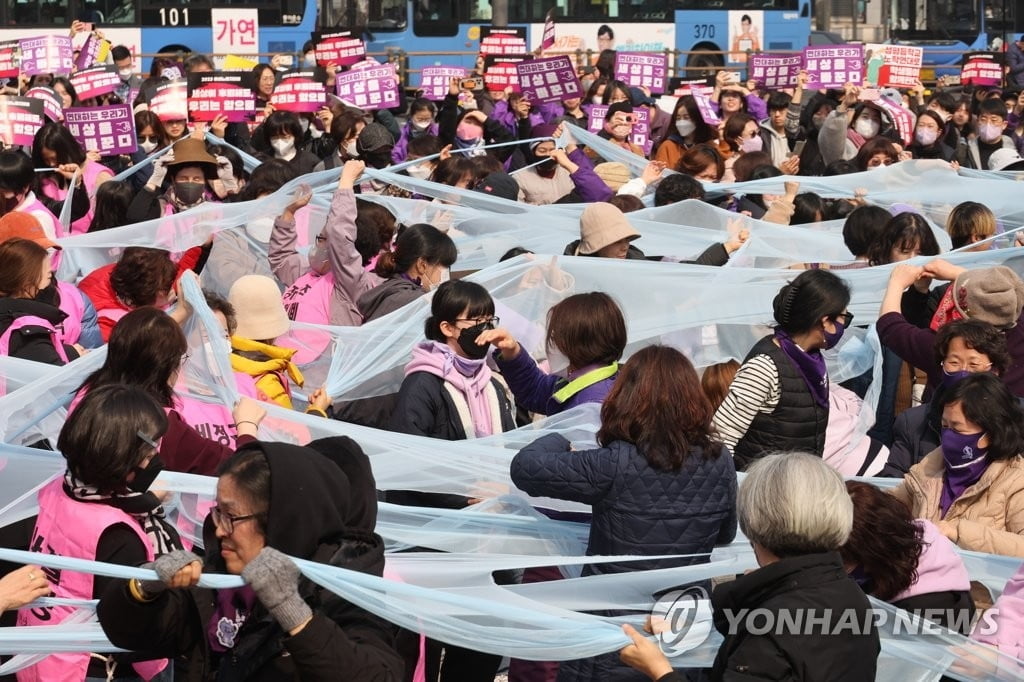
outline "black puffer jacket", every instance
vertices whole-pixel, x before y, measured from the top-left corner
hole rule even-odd
[[[57,307],[37,300],[8,297],[0,297],[0,335],[6,332],[17,319],[27,316],[37,317],[48,322],[49,326],[38,324],[27,325],[12,332],[7,355],[18,358],[56,365],[66,364],[56,350],[54,330],[60,327],[67,315]],[[62,344],[69,361],[76,359],[79,355],[75,348],[67,344]]]
[[[164,656],[175,659],[175,679],[194,681],[335,681],[342,670],[345,679],[362,682],[397,682],[403,678],[404,664],[395,647],[398,628],[303,578],[298,589],[315,614],[313,620],[295,636],[287,636],[258,601],[239,631],[234,648],[223,655],[210,650],[207,632],[217,604],[217,592],[208,589],[166,590],[153,602],[139,603],[130,596],[125,580],[112,581],[96,608],[105,633],[118,646],[142,652],[141,660]],[[256,442],[243,447],[260,449],[266,456],[271,469],[271,499],[268,511],[267,544],[289,555],[380,576],[384,567],[383,540],[372,531],[376,516],[376,497],[368,460],[355,443],[345,437],[313,442],[310,447]],[[204,544],[209,549],[204,572],[225,573],[219,542],[209,518],[204,528]]]

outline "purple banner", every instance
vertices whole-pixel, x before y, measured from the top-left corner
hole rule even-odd
[[[650,154],[653,144],[650,133],[649,111],[643,107],[639,107],[633,110],[634,121],[632,131],[629,138],[632,143],[643,148],[645,155]],[[590,132],[598,133],[602,130],[608,107],[607,105],[593,105],[590,109],[588,120],[588,128]]]
[[[575,69],[567,55],[526,61],[516,64],[517,78],[524,98],[532,103],[551,102],[561,102],[567,99],[582,97],[584,93]]]
[[[9,146],[20,145],[31,146],[35,135],[42,126],[44,121],[42,103],[38,100],[27,97],[16,97],[2,96],[0,100],[0,141]]]
[[[80,142],[86,151],[98,151],[104,156],[131,154],[137,150],[137,141],[132,110],[130,104],[77,108],[70,108],[65,111],[65,125],[70,133]]]
[[[44,86],[37,86],[28,90],[25,94],[25,96],[41,102],[43,112],[47,118],[55,122],[60,122],[63,118],[63,109],[62,100],[52,88]]]
[[[710,98],[706,96],[695,93],[692,94],[698,106],[702,118],[706,124],[713,126],[718,126],[722,122],[717,113],[712,106]]]
[[[641,88],[646,88],[653,94],[664,94],[667,79],[668,67],[667,55],[661,54],[618,52],[616,56],[615,73],[617,78],[631,86]]]
[[[804,67],[808,75],[807,89],[834,88],[840,89],[848,82],[860,85],[863,80],[864,61],[862,45],[842,45],[827,47],[807,47],[803,49]]]
[[[90,34],[74,59],[76,69],[82,70],[94,65],[96,63],[101,51],[101,41],[94,35]]]
[[[46,74],[67,75],[71,73],[74,65],[73,58],[72,41],[70,37],[50,35],[39,37],[23,39],[19,41],[21,56],[21,73],[28,75]]]
[[[555,30],[554,7],[547,12],[543,29],[542,38],[540,48],[542,51],[547,50],[555,44]]]
[[[466,71],[463,67],[445,66],[424,67],[421,72],[421,81],[420,88],[423,92],[423,97],[430,100],[437,101],[443,100],[449,91],[449,83],[452,78],[464,79],[466,75]]]
[[[802,57],[798,55],[788,56],[761,54],[752,54],[749,59],[748,65],[749,79],[754,81],[766,89],[775,89],[795,87],[798,74],[802,67]]]
[[[70,81],[75,90],[79,100],[85,100],[113,92],[121,85],[117,67],[111,64],[96,66],[78,71],[71,75]]]
[[[388,109],[398,105],[399,85],[393,66],[389,64],[382,66],[336,74],[336,95],[350,105],[366,110]]]

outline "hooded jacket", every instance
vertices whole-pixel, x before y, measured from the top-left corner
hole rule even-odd
[[[54,329],[58,329],[67,315],[58,308],[36,300],[10,297],[0,297],[0,336],[18,319],[27,316],[36,317],[49,323],[50,327],[39,324],[30,324],[12,331],[7,355],[13,357],[55,365],[65,364],[57,351],[55,344],[61,342],[60,338],[54,338]],[[77,350],[69,344],[62,344],[69,361],[76,359],[78,355]]]
[[[361,295],[356,302],[365,323],[393,312],[423,297],[427,292],[416,282],[401,275],[396,275],[385,280],[379,285]]]
[[[175,679],[192,682],[245,680],[275,682],[291,680],[334,682],[342,670],[346,680],[362,682],[390,682],[402,679],[404,664],[395,649],[397,628],[302,577],[298,590],[314,612],[313,620],[295,636],[287,636],[258,600],[239,630],[232,650],[222,654],[210,650],[207,630],[215,611],[217,591],[200,588],[166,590],[151,602],[141,603],[131,597],[125,579],[110,582],[96,609],[105,634],[119,646],[175,658]],[[376,493],[368,459],[355,442],[344,436],[313,441],[308,448],[281,443],[255,442],[242,448],[262,450],[269,464],[271,481],[266,533],[266,544],[288,555],[380,576],[384,568],[383,540],[375,533]],[[225,573],[218,540],[209,517],[203,529],[207,556],[204,572]]]

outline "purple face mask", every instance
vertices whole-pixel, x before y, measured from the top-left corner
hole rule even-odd
[[[843,323],[838,321],[834,321],[835,331],[831,332],[823,328],[823,331],[826,349],[830,349],[836,346],[841,339],[845,331],[845,327]]]
[[[984,433],[970,434],[962,434],[948,428],[943,428],[941,432],[941,446],[947,469],[961,469],[971,467],[984,460],[987,453],[987,448],[981,448],[978,444]]]

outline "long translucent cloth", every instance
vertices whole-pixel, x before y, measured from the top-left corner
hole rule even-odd
[[[494,569],[557,564],[570,576],[584,563],[607,560],[584,556],[588,525],[547,519],[532,508],[586,511],[585,505],[527,497],[512,487],[507,466],[519,448],[546,433],[562,433],[578,447],[592,447],[599,420],[595,407],[577,409],[497,437],[453,443],[377,431],[270,406],[260,437],[301,443],[329,435],[352,435],[370,456],[378,488],[460,493],[487,500],[464,511],[381,506],[377,528],[387,542],[389,562],[405,585],[304,563],[301,570],[311,579],[393,621],[453,643],[522,658],[565,659],[613,650],[627,643],[614,620],[589,614],[614,609],[639,611],[623,618],[639,625],[660,590],[716,576],[733,575],[756,565],[744,538],[714,552],[712,563],[676,569],[570,579],[548,584],[496,586],[489,577]],[[771,321],[771,298],[797,272],[784,267],[804,262],[846,262],[839,223],[786,227],[758,223],[694,202],[629,215],[643,237],[636,243],[648,253],[684,260],[745,226],[752,238],[723,268],[559,256],[578,233],[580,206],[531,207],[382,171],[371,174],[438,201],[367,197],[388,207],[404,222],[430,221],[448,230],[461,251],[455,269],[481,269],[472,276],[495,296],[498,314],[532,355],[543,358],[544,317],[551,305],[574,293],[599,290],[613,294],[626,314],[629,332],[628,356],[648,343],[665,343],[681,349],[701,367],[730,358],[741,359]],[[99,349],[65,367],[28,368],[11,358],[0,358],[8,390],[0,399],[0,471],[0,527],[35,514],[35,491],[64,469],[61,455],[22,447],[43,440],[55,443],[69,399],[85,377],[102,363],[106,349]],[[310,389],[324,383],[335,400],[378,396],[397,390],[412,346],[421,339],[429,296],[395,314],[356,329],[292,325],[289,341],[320,349],[304,367]],[[115,260],[125,245],[158,245],[178,253],[226,230],[244,239],[247,221],[279,213],[300,183],[315,189],[308,230],[314,234],[324,221],[338,171],[308,176],[259,201],[208,205],[169,218],[64,240],[62,272],[71,277]],[[841,178],[802,179],[805,187],[832,196],[852,196],[854,188],[868,186],[872,201],[916,205],[938,226],[944,223],[943,207],[968,198],[989,203],[1005,222],[1013,215],[1006,178],[963,175],[925,164],[899,164],[891,169]],[[988,651],[955,635],[889,635],[885,637],[879,679],[929,679],[944,671],[959,679],[995,679],[1016,674],[1018,662],[977,663]],[[228,410],[238,395],[228,362],[228,347],[194,280],[185,279],[182,294],[194,309],[185,329],[191,352],[176,390],[220,410]],[[83,623],[56,630],[10,629],[0,632],[0,650],[25,654],[63,650],[111,651],[94,624]],[[200,501],[212,498],[214,479],[165,473],[156,486],[170,492],[168,511],[197,541]],[[857,330],[828,359],[831,377],[836,382],[878,366],[877,337]],[[874,321],[889,268],[841,272],[853,291],[852,309],[859,323]],[[970,574],[998,593],[1021,561],[963,552]],[[951,261],[971,267],[1003,263],[1020,270],[1017,248],[984,253],[951,255]],[[676,659],[679,666],[708,665],[719,641],[713,633],[701,647]],[[527,244],[537,255],[494,264],[507,247]],[[139,569],[74,563],[79,570],[145,576]],[[737,191],[781,192],[780,178],[729,188]],[[878,389],[873,386],[863,406],[860,433],[869,426]],[[0,558],[48,563],[67,560],[3,551]],[[209,585],[223,587],[239,584],[237,577],[208,577]],[[449,554],[394,553],[412,546],[430,547]],[[254,255],[265,256],[265,247],[249,240]],[[966,668],[947,671],[954,661]]]

